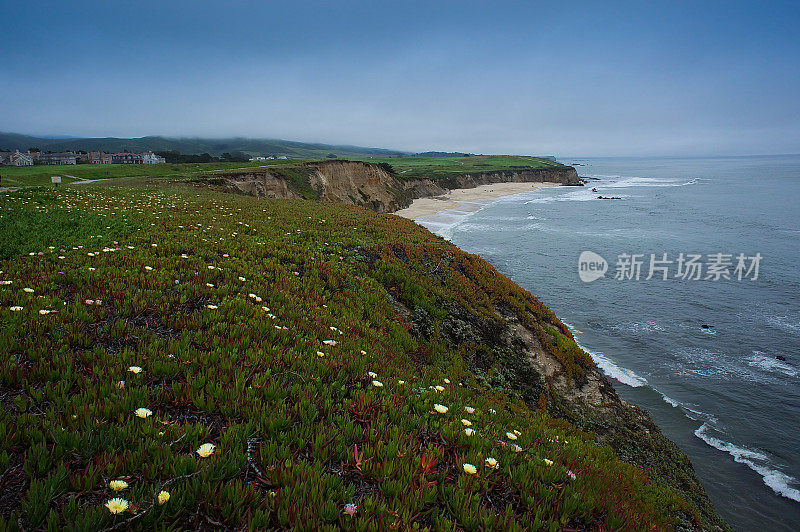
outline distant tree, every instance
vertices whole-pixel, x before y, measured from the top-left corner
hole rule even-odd
[[[37,147],[31,147],[26,151],[31,152],[37,152],[41,153],[41,149]]]
[[[338,158],[336,154],[332,153],[330,153],[326,155],[326,158],[330,159],[334,159]]]

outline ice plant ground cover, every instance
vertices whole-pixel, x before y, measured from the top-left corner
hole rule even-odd
[[[665,529],[676,513],[693,513],[687,503],[587,435],[477,377],[469,363],[489,348],[468,338],[455,344],[440,330],[448,308],[454,305],[489,323],[497,319],[491,308],[501,305],[527,316],[546,348],[561,361],[569,374],[579,376],[591,363],[553,313],[478,257],[465,253],[409,221],[353,207],[218,194],[194,187],[174,185],[167,188],[28,189],[0,196],[0,225],[43,229],[7,246],[3,232],[2,250],[0,301],[0,528],[97,530],[109,527],[173,530],[204,528],[407,529]],[[430,320],[424,336],[403,317],[403,309],[417,309]],[[108,485],[122,479],[127,487],[118,493]],[[152,412],[139,418],[137,408]]]

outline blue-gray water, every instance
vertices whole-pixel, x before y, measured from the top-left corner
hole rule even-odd
[[[502,198],[471,214],[453,211],[417,221],[468,251],[478,254],[542,300],[571,327],[579,344],[590,352],[623,397],[648,409],[663,431],[689,455],[718,512],[738,530],[800,530],[800,230],[800,156],[722,158],[627,158],[563,159],[568,163],[579,163],[578,174],[600,178],[583,188],[559,187]],[[680,254],[698,253],[707,264],[709,254],[732,254],[731,280],[676,280],[677,264],[668,265],[670,280],[661,280],[661,274],[647,281],[651,253],[660,258],[676,261]],[[587,284],[578,277],[578,256],[588,249],[607,259],[610,268],[605,277]],[[641,281],[614,279],[619,254],[644,254]],[[762,256],[757,279],[735,279],[736,256]],[[598,200],[597,195],[618,196],[621,200]]]

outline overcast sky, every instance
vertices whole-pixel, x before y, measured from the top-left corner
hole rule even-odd
[[[0,130],[48,136],[244,136],[374,146],[407,150],[453,150],[470,152],[575,155],[702,155],[800,153],[800,9],[797,3],[760,1],[509,2],[365,1],[117,1],[3,2],[0,20]]]

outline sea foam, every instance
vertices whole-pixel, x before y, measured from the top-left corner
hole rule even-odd
[[[707,421],[694,431],[695,435],[709,445],[732,456],[736,462],[744,464],[761,476],[765,484],[772,489],[775,493],[792,500],[800,502],[800,490],[791,486],[797,483],[797,479],[769,466],[769,459],[763,452],[747,449],[722,440],[708,433],[712,430]]]

